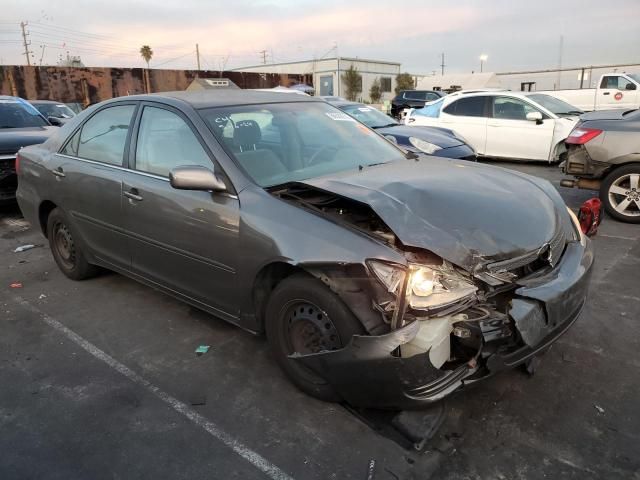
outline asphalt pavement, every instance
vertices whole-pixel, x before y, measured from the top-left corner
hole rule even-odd
[[[640,314],[640,226],[620,223],[606,217],[595,239],[596,261],[590,296],[581,318],[543,357],[534,376],[519,370],[503,373],[454,395],[446,403],[447,419],[423,452],[415,451],[341,405],[322,403],[306,396],[289,383],[270,356],[266,341],[112,272],[81,283],[66,279],[55,266],[45,238],[21,219],[17,208],[0,210],[0,475],[0,479],[95,479],[164,478],[391,479],[510,479],[515,478],[640,479],[640,414],[640,341],[637,333]],[[560,171],[552,165],[499,164],[546,178],[557,186],[570,207],[576,208],[594,193],[559,187]],[[31,243],[38,247],[17,254],[14,248]],[[201,345],[210,345],[208,353],[198,356],[194,350]]]

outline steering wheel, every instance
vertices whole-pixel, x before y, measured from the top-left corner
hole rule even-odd
[[[308,166],[312,166],[313,164],[317,162],[318,158],[323,154],[325,154],[331,151],[333,151],[337,152],[338,148],[333,146],[325,145],[315,152],[307,162]]]

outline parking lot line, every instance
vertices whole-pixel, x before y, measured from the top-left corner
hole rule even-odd
[[[278,480],[294,480],[290,476],[256,452],[247,447],[229,434],[182,402],[153,384],[88,341],[52,317],[43,312],[23,298],[15,295],[13,300],[27,310],[35,314],[45,323],[69,339],[87,352],[124,376],[131,381],[141,386],[182,415],[220,441],[245,460],[264,473],[270,478]]]

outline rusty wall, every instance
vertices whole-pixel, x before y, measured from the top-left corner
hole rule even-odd
[[[87,105],[115,97],[145,93],[145,75],[147,71],[141,68],[104,68],[90,67],[82,68],[53,66],[49,67],[25,66],[0,66],[0,94],[18,96],[29,100],[47,99],[65,102],[77,102]],[[250,72],[225,72],[186,70],[170,70],[148,69],[151,92],[157,92],[177,90],[184,90],[196,76],[203,78],[228,78],[241,88],[269,88],[280,85],[288,86],[299,81],[310,82],[309,76],[270,74],[265,74]]]

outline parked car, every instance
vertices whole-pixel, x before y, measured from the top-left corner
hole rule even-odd
[[[446,94],[440,91],[426,90],[402,90],[391,100],[391,115],[396,118],[400,118],[402,110],[412,108],[422,108],[427,103],[438,100]]]
[[[277,362],[301,390],[325,400],[343,400],[358,406],[401,408],[424,405],[445,396],[467,383],[526,362],[542,352],[575,322],[585,302],[593,258],[593,248],[554,187],[546,180],[473,162],[409,155],[332,105],[309,96],[247,91],[202,91],[124,97],[103,102],[78,115],[42,145],[20,151],[18,200],[25,217],[47,235],[55,261],[66,276],[77,281],[94,275],[98,266],[121,272],[253,332],[265,332]],[[270,129],[267,142],[261,134]]]
[[[76,115],[74,111],[65,104],[59,102],[48,100],[34,100],[29,102],[54,126],[61,126]]]
[[[518,160],[540,160],[550,162],[559,160],[566,151],[564,140],[575,125],[582,111],[558,99],[539,93],[524,93],[493,90],[489,91],[462,91],[453,93],[421,109],[411,110],[405,119],[405,123],[412,126],[431,126],[447,128],[466,139],[479,156],[499,159]]]
[[[369,105],[346,101],[329,101],[329,102],[395,143],[405,150],[420,154],[426,154],[450,158],[470,160],[476,160],[475,152],[463,139],[457,136],[452,131],[434,127],[409,127],[401,124],[389,116]]]
[[[562,166],[564,173],[574,176],[577,180],[563,180],[561,184],[568,187],[576,187],[598,190],[601,201],[609,215],[619,220],[632,223],[640,223],[640,110],[611,110],[599,112],[594,112],[583,115],[578,123],[567,139],[568,153],[567,159]]]
[[[64,104],[68,107],[76,114],[80,113],[84,108],[83,104],[79,102],[67,102]]]
[[[613,109],[635,109],[640,108],[640,74],[609,73],[601,76],[596,88],[591,88],[547,91],[539,92],[556,97],[585,111],[589,111]]]
[[[15,166],[16,154],[22,147],[43,142],[48,138],[54,129],[42,115],[32,106],[22,98],[7,96],[0,96],[0,205],[9,204],[15,202],[15,196],[17,181]]]

